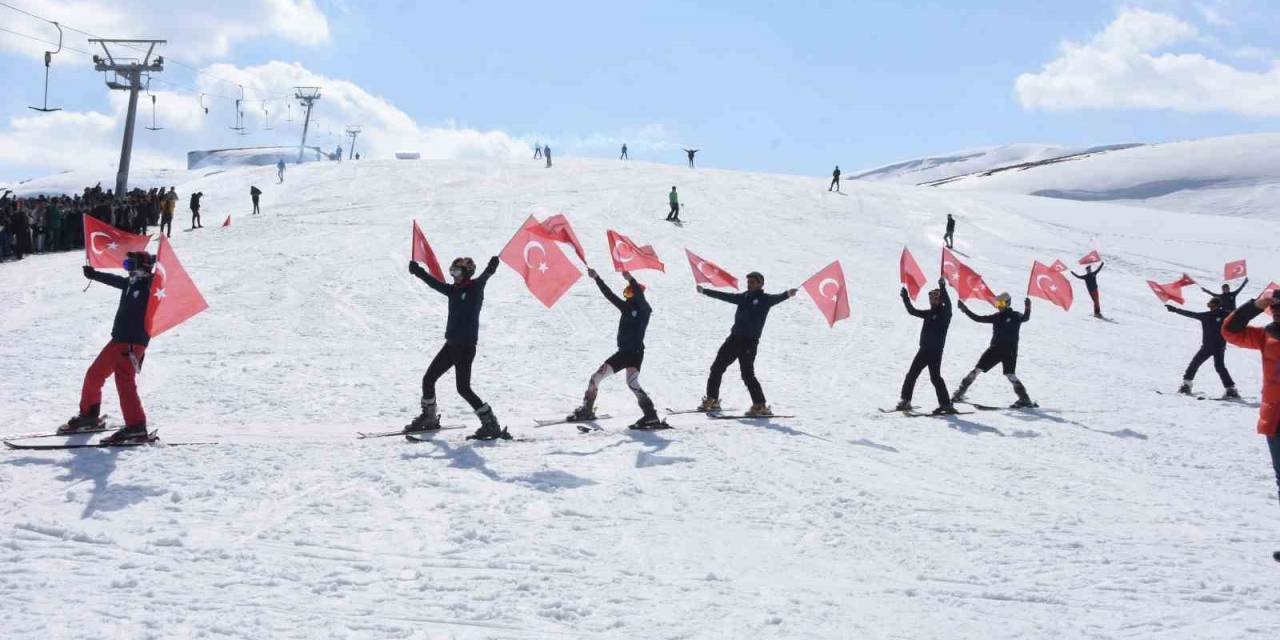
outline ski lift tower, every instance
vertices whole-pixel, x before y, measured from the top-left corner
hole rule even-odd
[[[346,127],[346,135],[351,138],[351,141],[349,155],[349,159],[354,159],[354,151],[357,137],[361,131],[361,127],[357,125],[350,125]]]
[[[101,45],[106,59],[95,54],[93,58],[96,71],[113,73],[114,77],[105,83],[111,90],[130,91],[128,109],[117,176],[115,195],[121,198],[127,191],[136,115],[139,92],[144,88],[143,76],[163,71],[164,57],[157,55],[153,57],[154,50],[157,45],[166,44],[167,40],[89,39],[90,43]],[[145,52],[141,58],[118,58],[112,54],[112,46],[130,48]]]
[[[299,86],[295,88],[295,97],[301,106],[305,107],[306,111],[303,130],[299,150],[297,164],[302,163],[312,110],[315,101],[320,100],[320,87],[305,87]]]

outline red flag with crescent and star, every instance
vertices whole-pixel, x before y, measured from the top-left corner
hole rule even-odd
[[[1263,298],[1272,296],[1273,292],[1278,289],[1280,289],[1280,284],[1271,281],[1258,297]]]
[[[625,236],[612,230],[607,230],[607,237],[615,270],[619,272],[627,271],[632,272],[647,269],[652,269],[665,272],[665,266],[658,257],[655,250],[650,245],[638,246],[631,240]]]
[[[1101,262],[1101,258],[1098,251],[1095,249],[1081,258],[1079,261],[1079,265],[1086,265]]]
[[[693,274],[696,283],[719,287],[723,286],[738,289],[738,279],[716,264],[706,260],[694,254],[686,248],[686,252]]]
[[[943,247],[941,268],[943,275],[951,286],[956,289],[960,300],[967,300],[975,298],[985,301],[994,306],[996,298],[980,275],[969,267],[958,260],[949,249]]]
[[[571,245],[582,262],[586,263],[584,249],[573,230],[565,214],[555,214],[540,223],[539,227],[532,229],[536,233],[545,238]]]
[[[1055,259],[1054,263],[1049,267],[1054,271],[1060,273],[1068,271],[1069,267],[1059,259]]]
[[[1196,284],[1196,281],[1192,277],[1185,273],[1178,280],[1165,286],[1175,287],[1179,289],[1179,290],[1184,287]]]
[[[207,303],[183,267],[167,238],[160,236],[150,293],[152,297],[147,309],[145,324],[148,335],[153,338],[178,325],[209,307]]]
[[[1160,301],[1165,302],[1175,302],[1179,304],[1185,303],[1185,299],[1182,294],[1182,289],[1189,284],[1195,284],[1185,273],[1182,278],[1172,283],[1164,284],[1157,283],[1148,279],[1147,284]]]
[[[821,270],[802,284],[802,288],[808,293],[831,327],[838,321],[850,317],[850,310],[845,277],[841,266],[838,260]]]
[[[129,252],[145,251],[150,241],[150,236],[138,235],[121,230],[88,215],[83,215],[83,221],[86,257],[90,266],[97,268],[108,268],[123,269],[123,262]]]
[[[429,272],[435,279],[441,282],[446,282],[443,271],[433,250],[427,241],[416,220],[414,220],[412,230],[412,261],[426,264]]]
[[[520,275],[533,295],[548,308],[552,307],[559,298],[581,277],[581,273],[559,248],[555,242],[544,237],[537,231],[542,225],[531,215],[500,253],[500,259]]]
[[[1224,280],[1232,280],[1242,278],[1247,276],[1247,269],[1246,260],[1242,259],[1236,261],[1228,262],[1224,267]]]
[[[1028,285],[1027,295],[1041,298],[1061,307],[1068,312],[1073,302],[1073,291],[1070,283],[1064,275],[1051,267],[1034,260]]]
[[[927,284],[927,279],[923,271],[906,246],[904,246],[900,259],[900,282],[907,288],[909,296],[913,299],[916,299],[921,289]]]

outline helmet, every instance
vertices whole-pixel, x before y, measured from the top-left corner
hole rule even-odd
[[[126,258],[123,263],[123,267],[127,271],[141,270],[149,273],[153,270],[155,262],[155,256],[144,251],[135,251],[126,253]]]
[[[747,274],[746,277],[748,279],[759,279],[763,284],[764,277],[761,273],[754,271]]]
[[[1000,309],[1004,309],[1009,307],[1011,303],[1011,296],[1006,292],[999,294],[996,298],[996,307]]]
[[[469,257],[459,257],[452,262],[450,268],[450,274],[455,276],[459,274],[454,274],[454,269],[460,269],[460,274],[464,279],[469,279],[474,275],[476,268],[474,261]]]

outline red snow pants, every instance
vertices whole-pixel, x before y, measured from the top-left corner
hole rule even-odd
[[[129,426],[145,424],[146,420],[142,405],[137,392],[136,377],[141,368],[145,352],[145,346],[113,341],[107,344],[90,366],[85,375],[80,404],[81,415],[86,415],[92,406],[101,404],[102,388],[107,378],[114,375],[124,422]]]

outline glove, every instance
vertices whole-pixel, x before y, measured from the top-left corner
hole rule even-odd
[[[1175,311],[1175,307],[1174,306],[1169,304],[1164,305],[1167,311],[1171,312]]]
[[[88,265],[83,265],[82,270],[85,278],[89,278],[95,273],[95,269]]]
[[[487,268],[492,271],[492,270],[496,270],[499,264],[499,256],[494,256],[490,258],[488,263]]]
[[[900,290],[900,294],[902,298],[906,299],[909,298],[908,289],[907,291],[906,287],[902,287]]]
[[[409,272],[414,275],[421,277],[425,272],[423,268],[415,261],[410,260],[409,265]]]

